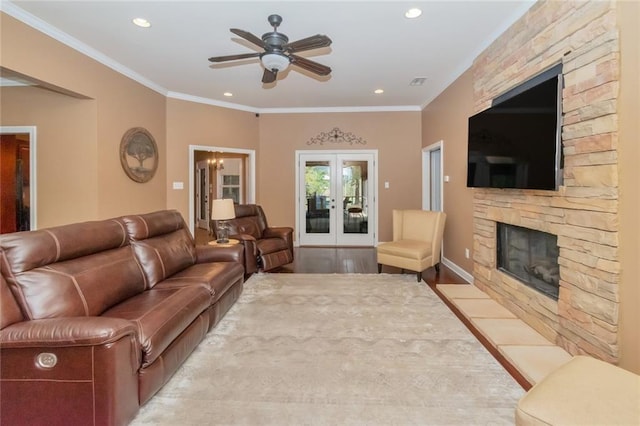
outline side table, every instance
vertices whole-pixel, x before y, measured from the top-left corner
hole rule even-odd
[[[240,243],[240,241],[236,239],[228,239],[230,240],[226,243],[218,243],[217,240],[213,240],[208,242],[207,244],[211,246],[222,247],[228,247],[236,245]]]

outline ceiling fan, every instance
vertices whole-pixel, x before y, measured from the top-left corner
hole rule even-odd
[[[263,52],[211,57],[208,61],[215,62],[221,62],[258,57],[265,68],[262,79],[262,83],[271,83],[276,80],[278,72],[284,71],[291,64],[321,76],[325,76],[331,74],[331,68],[295,54],[298,52],[331,46],[332,40],[325,35],[318,34],[290,43],[286,35],[277,31],[278,26],[282,23],[282,17],[276,14],[268,16],[268,23],[273,27],[273,31],[265,33],[261,39],[249,32],[234,28],[230,28],[231,32],[263,49]]]

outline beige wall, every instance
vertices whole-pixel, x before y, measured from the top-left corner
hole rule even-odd
[[[167,126],[166,130],[167,140],[167,208],[178,209],[188,223],[189,213],[189,145],[234,148],[238,148],[257,151],[258,145],[258,118],[252,113],[174,99],[167,99]],[[184,182],[184,190],[172,190],[172,182]]]
[[[37,224],[38,228],[79,221],[97,217],[98,207],[98,195],[96,190],[98,179],[97,165],[96,102],[92,100],[79,99],[36,87],[0,87],[0,110],[2,126],[36,126],[37,200]]]
[[[640,106],[640,33],[640,2],[618,2],[618,16],[620,32],[621,54],[621,65],[619,123],[620,219],[620,239],[621,281],[620,297],[621,301],[620,323],[621,347],[620,365],[640,375],[640,228],[638,220],[640,212],[640,174],[639,170],[640,158],[640,122],[639,118]]]
[[[450,176],[450,181],[443,183],[444,210],[447,215],[443,244],[443,256],[470,274],[473,269],[473,190],[466,187],[466,177],[468,116],[473,115],[473,80],[471,70],[464,73],[422,111],[422,146],[425,147],[442,140],[443,166],[443,174]],[[469,259],[465,258],[465,251],[468,247],[470,254]]]
[[[344,150],[355,149],[378,150],[378,216],[379,241],[391,240],[391,209],[396,208],[421,208],[421,125],[419,112],[365,112],[357,113],[277,114],[261,114],[260,119],[260,149],[258,157],[258,167],[257,202],[263,205],[270,225],[295,226],[295,150]],[[306,144],[310,139],[322,132],[328,132],[336,127],[345,132],[350,132],[366,141],[366,145],[327,144],[323,146]],[[382,184],[389,180],[390,188],[385,190]]]
[[[2,111],[2,124],[11,117],[12,125],[33,125],[36,119],[45,124],[44,132],[38,138],[38,182],[43,184],[38,193],[38,209],[39,227],[162,209],[166,207],[165,97],[100,64],[95,61],[0,12],[1,50],[1,66],[6,69],[92,100],[75,100],[58,95],[45,97],[47,104],[22,103],[23,110]],[[119,147],[122,136],[130,127],[144,127],[154,135],[159,151],[160,162],[155,177],[146,184],[136,183],[127,177],[120,164]],[[45,104],[53,116],[69,111],[68,120],[52,121],[42,112]],[[63,190],[69,192],[64,199],[58,199],[53,194]],[[55,191],[43,191],[55,181]],[[57,199],[47,201],[47,196]]]

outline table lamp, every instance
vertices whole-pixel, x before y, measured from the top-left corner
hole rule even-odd
[[[216,243],[221,244],[228,243],[228,227],[227,220],[235,218],[234,203],[232,199],[214,199],[212,202],[212,215],[211,219],[216,221],[217,227],[216,233],[217,237]]]

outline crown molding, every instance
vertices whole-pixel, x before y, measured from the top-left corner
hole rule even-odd
[[[187,101],[197,103],[209,105],[255,113],[261,113],[260,109],[248,106],[206,98],[182,93],[169,91],[166,95],[169,98]]]
[[[0,11],[7,14],[29,26],[41,32],[129,78],[169,98],[216,106],[255,113],[272,114],[336,113],[381,112],[419,112],[425,107],[418,105],[392,106],[380,106],[360,107],[356,106],[342,107],[279,108],[260,108],[227,102],[170,91],[82,42],[22,9],[10,1],[0,0]]]
[[[466,60],[461,62],[460,66],[456,70],[450,74],[449,78],[444,82],[443,86],[444,88],[441,93],[465,72],[471,68],[477,57],[504,33],[532,7],[538,0],[526,0],[524,4],[509,17],[509,19],[505,20],[502,25],[496,27],[489,37],[486,38],[483,42]],[[439,94],[433,97],[428,99],[420,106],[421,110],[427,107]]]
[[[22,9],[9,1],[4,0],[0,2],[0,10],[27,25],[43,33],[85,55],[147,87],[157,92],[166,96],[168,90],[152,81],[137,73],[109,57],[62,31]]]
[[[354,106],[348,107],[325,107],[303,108],[264,108],[259,110],[258,113],[271,114],[296,113],[347,113],[370,112],[419,112],[422,110],[420,106],[415,106],[409,105],[407,106],[385,106],[363,107],[358,107]]]

